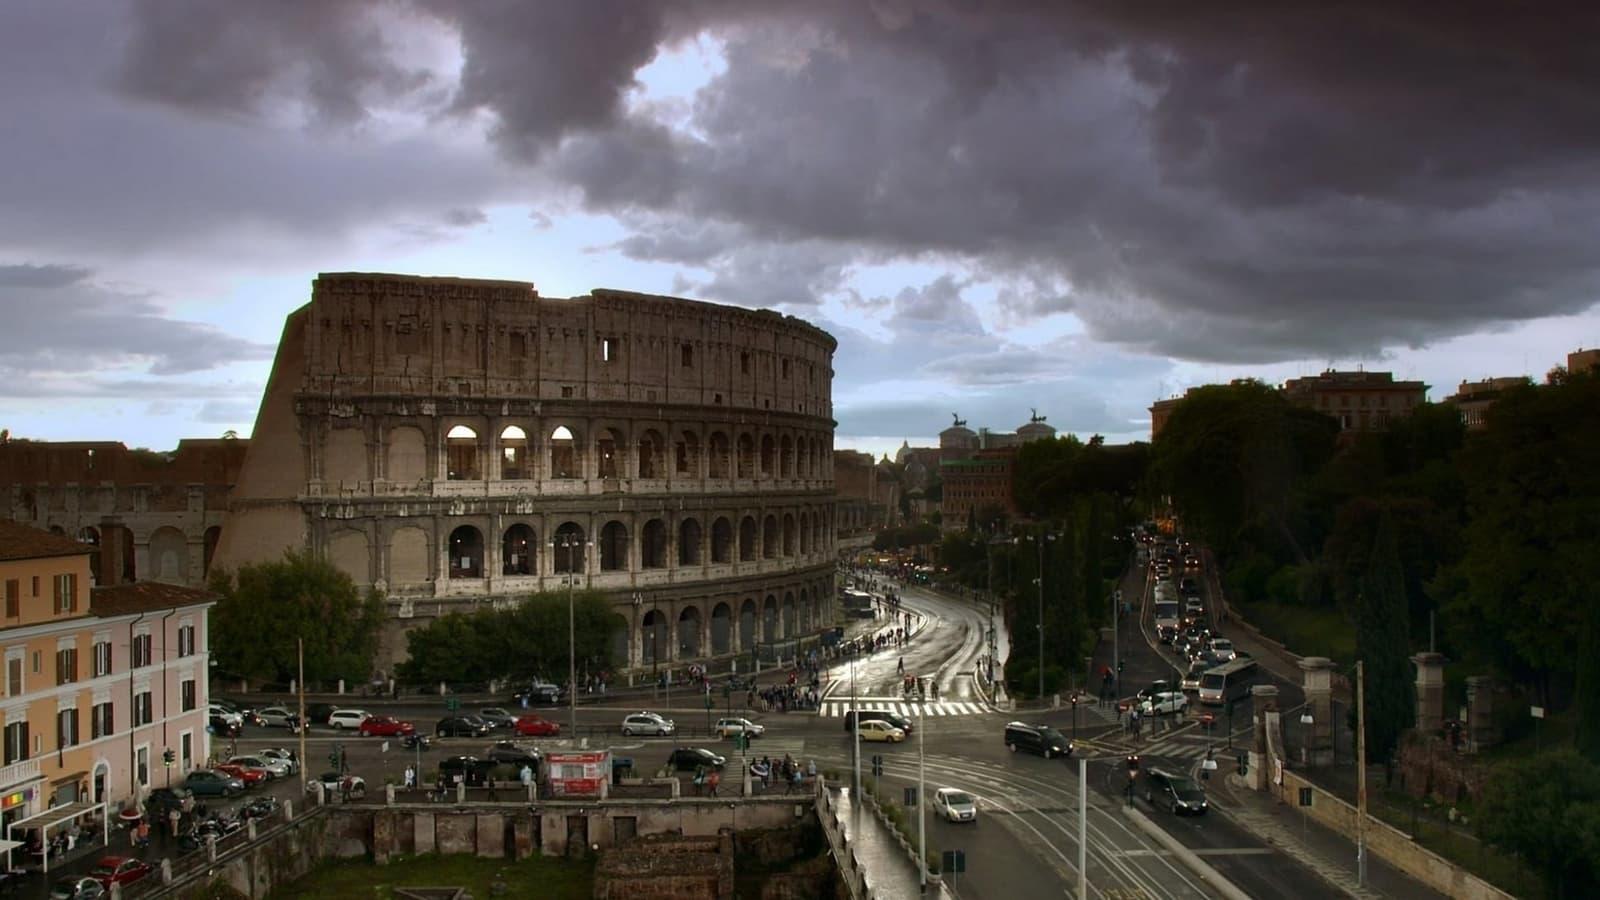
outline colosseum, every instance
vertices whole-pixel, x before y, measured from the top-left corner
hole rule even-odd
[[[197,581],[212,564],[227,567],[277,557],[288,548],[310,548],[387,597],[390,613],[378,665],[386,668],[403,656],[405,628],[416,620],[575,585],[607,592],[614,604],[613,654],[631,675],[685,662],[788,657],[834,621],[835,538],[831,388],[834,338],[804,321],[770,312],[609,289],[570,299],[542,298],[531,283],[341,272],[317,277],[310,303],[289,315],[253,432],[233,473],[220,530],[205,513],[120,527],[100,559],[115,575]],[[105,514],[50,500],[88,491],[85,483],[61,481],[55,490],[26,477],[11,490],[13,511],[73,534],[100,521],[116,527],[135,511]],[[159,548],[153,528],[172,528],[180,557]]]

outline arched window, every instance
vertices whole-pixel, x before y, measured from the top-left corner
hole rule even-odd
[[[532,575],[537,573],[536,556],[537,543],[535,534],[530,526],[519,523],[508,528],[503,537],[502,561],[504,575]]]
[[[780,539],[778,522],[775,516],[769,515],[764,518],[762,533],[762,554],[764,558],[770,559],[779,557],[780,545]]]
[[[680,613],[678,627],[678,658],[683,659],[694,658],[701,655],[701,619],[699,609],[694,606],[688,606]]]
[[[474,430],[464,425],[456,425],[449,430],[446,437],[447,459],[447,479],[452,481],[465,480],[476,480],[480,478],[478,462],[478,436]]]
[[[483,576],[483,541],[481,533],[477,528],[470,525],[464,525],[454,529],[449,538],[449,570],[451,578],[476,578]]]
[[[786,513],[783,518],[782,527],[782,552],[785,557],[792,557],[796,555],[796,520],[792,513]]]
[[[719,517],[713,522],[711,552],[711,559],[713,564],[724,564],[732,562],[734,549],[733,529],[730,520],[725,517]]]
[[[585,536],[582,528],[573,522],[567,522],[557,528],[551,546],[553,570],[556,574],[579,573],[586,571],[585,552]]]
[[[748,516],[741,520],[739,538],[739,560],[744,561],[750,561],[757,558],[757,526],[754,518]]]
[[[646,430],[641,436],[637,444],[638,477],[642,479],[654,479],[664,477],[661,456],[663,443],[660,434],[653,430]]]
[[[525,430],[514,425],[504,428],[500,436],[500,462],[501,466],[500,479],[505,480],[524,480],[532,477],[527,464],[530,460],[527,440]]]
[[[627,528],[622,522],[614,520],[609,522],[602,528],[600,542],[600,571],[622,571],[628,568],[629,538]]]
[[[776,460],[776,452],[774,440],[770,434],[762,437],[760,449],[760,478],[772,478],[777,474],[775,466]]]
[[[720,602],[713,608],[711,623],[711,654],[716,655],[723,655],[732,652],[731,640],[732,636],[732,614],[731,607],[725,602]]]
[[[607,428],[601,431],[597,443],[598,477],[603,478],[619,479],[623,470],[621,455],[625,442],[623,436],[614,429]]]
[[[741,434],[738,438],[738,448],[736,477],[742,479],[749,479],[755,476],[755,444],[753,438],[748,434]]]
[[[727,436],[721,432],[712,432],[709,441],[709,477],[725,479],[730,476],[730,449]]]
[[[698,437],[692,432],[684,431],[675,447],[675,471],[677,475],[688,477],[697,477],[699,473],[699,459],[700,449]]]
[[[580,468],[580,457],[572,431],[563,425],[555,427],[550,436],[550,477],[557,479],[574,479],[583,477]]]
[[[794,451],[793,442],[790,436],[784,435],[780,441],[779,474],[781,478],[791,478],[795,477],[794,466]]]
[[[667,537],[665,525],[661,519],[652,519],[645,523],[642,535],[641,552],[641,567],[647,569],[664,568],[667,563]]]
[[[701,557],[702,530],[698,521],[692,518],[688,518],[681,521],[678,548],[678,564],[682,566],[699,565]]]

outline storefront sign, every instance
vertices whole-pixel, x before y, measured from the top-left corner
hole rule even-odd
[[[28,791],[17,791],[3,795],[0,799],[0,810],[9,810],[27,802],[28,798]]]
[[[598,796],[610,770],[610,751],[595,751],[594,752],[550,753],[545,757],[548,768],[547,780],[550,792],[554,796]]]

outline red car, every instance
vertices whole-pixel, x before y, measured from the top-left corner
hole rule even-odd
[[[514,725],[514,732],[520,736],[553,736],[560,734],[560,725],[537,715],[525,715],[516,719]]]
[[[268,780],[269,775],[267,771],[234,764],[221,764],[213,767],[218,771],[239,779],[248,789]]]
[[[153,871],[153,867],[141,860],[129,857],[109,856],[100,859],[89,874],[109,890],[112,884],[126,885],[141,879]]]
[[[389,737],[411,735],[415,733],[415,728],[412,723],[400,721],[390,716],[370,716],[361,723],[358,730],[359,736],[384,736]]]

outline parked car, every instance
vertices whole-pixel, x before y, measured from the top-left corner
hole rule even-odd
[[[486,753],[486,757],[490,762],[498,764],[507,764],[520,768],[525,765],[531,766],[537,772],[542,757],[538,751],[523,748],[510,741],[501,741],[490,747]]]
[[[1157,693],[1143,701],[1139,708],[1142,716],[1174,714],[1182,713],[1188,705],[1188,698],[1180,691],[1166,691]]]
[[[282,727],[294,732],[298,731],[300,721],[298,713],[283,706],[269,706],[256,711],[262,725],[266,727]]]
[[[958,789],[945,787],[937,790],[933,799],[934,811],[951,822],[976,822],[977,810],[976,800],[972,795]]]
[[[185,781],[185,787],[195,794],[202,796],[219,796],[228,798],[243,792],[245,784],[239,779],[213,770],[199,769],[190,772]]]
[[[675,733],[676,727],[673,721],[653,712],[642,711],[638,713],[628,715],[624,718],[621,728],[622,734],[626,736],[641,735],[652,735],[669,736]]]
[[[478,716],[489,723],[492,728],[498,729],[502,728],[509,729],[514,727],[516,717],[509,713],[506,709],[497,707],[479,709]]]
[[[247,790],[269,780],[271,776],[266,770],[225,763],[215,766],[215,770],[220,773],[239,780]]]
[[[860,738],[862,741],[899,743],[905,739],[905,732],[885,721],[877,719],[862,720],[859,725]]]
[[[309,724],[326,724],[336,707],[326,703],[311,703],[306,706],[306,719]]]
[[[289,763],[283,760],[265,756],[266,755],[238,755],[226,760],[230,764],[265,770],[272,778],[285,777],[291,774]]]
[[[489,729],[464,717],[457,716],[439,720],[436,724],[435,735],[439,737],[481,737],[487,734]]]
[[[208,706],[208,717],[212,719],[219,719],[234,727],[242,727],[244,719],[241,713],[227,708],[217,703],[213,703]]]
[[[1157,680],[1138,692],[1136,700],[1141,702],[1150,698],[1157,694],[1177,690],[1177,687],[1171,681],[1165,680]]]
[[[57,879],[52,885],[48,897],[52,900],[97,900],[108,895],[108,889],[93,877],[82,875],[69,875]]]
[[[667,765],[677,771],[692,771],[702,765],[714,769],[721,769],[725,764],[725,757],[704,748],[679,747],[674,749],[669,755]]]
[[[741,717],[719,719],[715,729],[720,738],[728,739],[740,734],[744,734],[752,738],[760,737],[764,734],[765,726],[754,723]]]
[[[244,724],[263,725],[255,705],[220,697],[212,697],[210,703],[223,708],[239,715]]]
[[[90,871],[90,875],[108,889],[113,884],[127,885],[139,880],[154,870],[151,865],[137,858],[121,856],[107,856],[101,858]]]
[[[293,751],[286,748],[265,748],[256,754],[266,760],[278,761],[286,766],[286,774],[291,775],[297,774],[301,767],[298,757]]]
[[[495,765],[492,761],[470,756],[452,756],[441,758],[438,764],[438,771],[445,776],[448,782],[454,784],[458,775],[469,786],[481,785],[486,782]]]
[[[526,700],[529,705],[552,705],[559,704],[563,698],[563,692],[559,686],[546,682],[537,681],[520,689],[513,694],[512,702],[520,706]]]
[[[307,783],[307,793],[313,792],[315,784],[320,784],[326,796],[335,797],[340,796],[343,787],[348,786],[350,796],[354,799],[363,799],[366,794],[366,788],[364,780],[361,776],[348,774],[342,775],[338,772],[328,771]]]
[[[220,714],[208,715],[207,724],[208,731],[214,735],[227,736],[237,736],[242,731],[242,727],[238,721],[225,715]]]
[[[146,808],[150,815],[157,820],[163,819],[174,809],[185,814],[193,810],[194,805],[193,792],[181,787],[152,788],[145,802]]]
[[[412,723],[399,720],[391,716],[371,716],[362,721],[358,728],[358,734],[363,737],[370,736],[397,737],[415,733],[415,728]]]
[[[329,715],[327,721],[330,726],[337,730],[358,728],[371,715],[367,711],[353,708],[334,709]]]
[[[533,714],[519,716],[514,722],[513,727],[514,733],[520,736],[558,736],[560,732],[560,725],[555,722]]]

